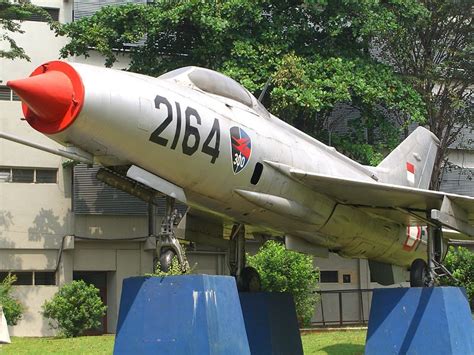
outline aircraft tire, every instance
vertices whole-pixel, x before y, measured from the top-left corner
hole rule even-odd
[[[166,272],[168,272],[169,271],[172,264],[173,257],[177,254],[171,249],[168,249],[161,253],[161,254],[159,258],[160,267],[161,271]]]
[[[427,263],[422,259],[417,259],[412,262],[410,270],[410,287],[425,287],[429,285],[429,275]]]
[[[261,281],[260,276],[258,272],[255,268],[251,267],[245,267],[241,272],[238,281],[238,287],[239,291],[244,292],[259,292],[261,289]]]

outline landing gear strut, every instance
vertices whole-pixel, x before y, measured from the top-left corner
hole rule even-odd
[[[162,272],[168,272],[172,264],[172,260],[176,256],[183,273],[187,271],[189,267],[189,265],[185,257],[184,251],[178,240],[175,236],[175,229],[179,221],[179,216],[177,211],[174,207],[175,199],[170,197],[166,197],[166,208],[165,215],[161,224],[160,232],[156,237],[157,239],[155,261],[154,259],[155,271],[158,263]],[[155,217],[154,206],[150,204],[149,207],[149,229],[150,235],[157,235],[154,231],[155,226],[154,215]]]
[[[261,282],[260,277],[256,269],[252,267],[245,267],[245,226],[242,224],[234,224],[229,241],[229,264],[230,274],[236,278],[238,290],[242,292],[259,292],[261,288]]]
[[[410,270],[410,287],[433,287],[437,278],[445,276],[455,279],[442,263],[443,254],[442,239],[442,228],[434,224],[428,225],[427,248],[427,262],[422,259],[417,259],[413,261]]]

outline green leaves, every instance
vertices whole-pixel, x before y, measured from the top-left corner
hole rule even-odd
[[[450,279],[446,278],[442,279],[442,284],[447,285],[463,287],[465,288],[471,305],[474,304],[474,253],[468,249],[463,247],[456,247],[450,246],[444,262],[445,265],[448,269],[459,282],[454,282]]]
[[[358,112],[360,125],[370,128],[384,121],[394,121],[403,127],[412,122],[424,122],[427,116],[423,96],[412,87],[412,78],[399,76],[390,63],[382,64],[381,60],[385,55],[384,36],[405,30],[408,19],[419,18],[425,21],[429,14],[423,5],[414,0],[391,0],[382,2],[377,0],[294,1],[264,0],[236,0],[221,2],[184,1],[170,2],[162,0],[149,5],[133,4],[105,8],[89,18],[64,25],[58,30],[58,34],[67,35],[71,41],[62,49],[61,56],[86,55],[94,48],[106,57],[106,66],[111,66],[123,51],[131,58],[129,70],[155,76],[182,66],[197,65],[223,72],[241,83],[257,97],[268,80],[272,81],[264,101],[269,110],[309,134],[321,139],[328,137],[328,121],[338,104],[348,105]],[[365,141],[378,157],[383,149],[375,146],[376,141]],[[399,133],[392,123],[392,131],[389,135],[390,139]],[[392,147],[391,143],[382,138],[381,147]],[[362,162],[378,160],[362,158]]]
[[[300,318],[305,324],[309,322],[314,312],[314,308],[318,299],[315,292],[319,278],[319,273],[314,269],[311,256],[306,255],[291,251],[286,250],[283,244],[273,241],[267,241],[259,250],[257,254],[253,256],[247,256],[247,262],[259,272],[262,284],[262,290],[270,292],[288,292],[293,295],[296,306],[297,313]]]
[[[2,307],[8,326],[16,325],[21,318],[23,313],[24,309],[23,305],[12,295],[12,286],[17,280],[16,275],[8,274],[6,278],[0,283],[0,306]]]
[[[21,22],[27,19],[34,14],[39,15],[48,20],[49,24],[53,26],[52,20],[49,14],[42,8],[32,5],[29,0],[20,0],[14,3],[12,0],[0,0],[0,28],[2,33],[0,33],[0,42],[2,49],[0,49],[0,58],[12,59],[24,59],[28,61],[31,60],[22,47],[18,46],[15,40],[11,36],[12,33],[25,33],[21,28]]]
[[[57,328],[65,337],[73,337],[81,335],[86,330],[96,328],[100,326],[102,317],[106,314],[106,307],[103,303],[99,295],[99,290],[93,285],[87,285],[83,280],[78,280],[62,286],[50,301],[46,301],[43,305],[43,316],[50,319],[49,324],[52,328]]]

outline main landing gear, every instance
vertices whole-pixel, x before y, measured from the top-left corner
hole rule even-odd
[[[436,279],[445,276],[455,279],[442,263],[443,253],[442,232],[442,228],[439,226],[428,225],[427,248],[427,258],[428,262],[422,259],[417,259],[412,262],[410,270],[410,287],[434,287]]]
[[[242,224],[234,224],[231,233],[229,240],[229,266],[230,274],[236,278],[238,290],[241,292],[259,292],[261,289],[261,282],[260,277],[256,269],[252,267],[245,266],[246,261],[245,256],[245,226]]]

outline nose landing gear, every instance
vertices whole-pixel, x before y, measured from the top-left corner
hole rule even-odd
[[[161,271],[168,272],[172,265],[173,258],[176,256],[182,271],[184,273],[189,270],[189,264],[186,259],[183,247],[181,245],[175,235],[175,229],[179,221],[180,217],[177,210],[174,207],[175,199],[167,196],[166,201],[166,211],[161,226],[160,232],[157,236],[156,253],[154,262],[155,270],[158,265]],[[154,230],[155,226],[154,217],[154,205],[149,205],[149,228],[150,235],[155,235]]]

